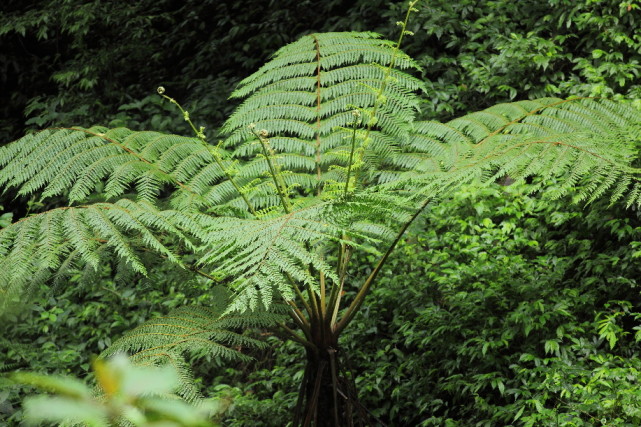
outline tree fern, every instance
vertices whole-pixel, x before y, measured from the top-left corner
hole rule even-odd
[[[641,131],[641,113],[622,102],[593,99],[543,99],[503,104],[445,123],[415,121],[422,83],[405,72],[416,65],[398,49],[408,21],[404,20],[398,43],[386,42],[373,33],[334,33],[309,35],[279,50],[267,64],[239,84],[232,96],[245,99],[219,131],[223,139],[216,145],[208,144],[203,128],[196,128],[187,112],[175,101],[195,134],[195,138],[99,127],[49,130],[28,136],[0,149],[0,184],[19,188],[20,194],[40,193],[42,197],[64,196],[71,206],[27,217],[0,231],[0,287],[4,305],[24,299],[31,290],[55,275],[63,280],[66,269],[85,266],[97,268],[106,257],[115,257],[143,275],[156,262],[170,262],[232,292],[228,305],[226,296],[216,308],[183,307],[168,316],[147,322],[124,337],[109,351],[126,350],[145,363],[174,363],[188,379],[184,355],[235,356],[229,346],[256,344],[236,331],[241,328],[278,322],[281,333],[306,347],[309,359],[294,424],[311,424],[321,405],[332,409],[335,425],[353,400],[337,357],[339,334],[348,326],[403,233],[428,204],[468,181],[490,182],[506,175],[518,180],[537,174],[559,180],[553,196],[565,194],[581,183],[580,197],[588,201],[608,193],[612,200],[625,199],[629,205],[641,205],[638,170],[634,168]],[[380,258],[364,283],[351,283],[348,266],[355,250],[369,251]],[[280,321],[266,311],[285,304],[290,323]],[[346,306],[342,300],[348,287],[357,294]],[[193,398],[194,392],[185,385],[182,393]]]

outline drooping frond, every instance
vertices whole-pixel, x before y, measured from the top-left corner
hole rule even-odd
[[[329,183],[345,181],[347,167],[364,168],[372,158],[379,162],[391,162],[397,145],[408,136],[418,104],[417,91],[423,87],[423,83],[400,70],[417,67],[408,56],[398,50],[392,42],[382,40],[374,33],[325,33],[306,36],[276,52],[273,59],[252,75],[241,82],[232,97],[247,98],[236,110],[222,128],[222,133],[228,135],[225,146],[235,148],[235,157],[250,159],[239,171],[239,175],[259,179],[268,174],[260,139],[248,127],[267,132],[272,157],[277,164],[288,172],[290,180],[289,188],[320,188]],[[369,169],[376,176],[376,167]]]
[[[110,256],[125,262],[134,270],[143,273],[147,272],[140,257],[146,253],[153,253],[181,266],[182,262],[174,248],[181,245],[190,252],[196,250],[197,236],[204,234],[203,222],[208,217],[193,213],[187,214],[172,210],[161,211],[146,201],[134,202],[125,198],[115,203],[99,203],[83,206],[59,208],[25,218],[5,228],[0,231],[0,308],[23,298],[55,274],[63,275],[67,269],[86,264],[95,269]]]
[[[488,181],[508,176],[512,179],[522,179],[534,175],[557,178],[558,187],[547,192],[550,196],[559,197],[581,184],[579,199],[591,201],[609,191],[612,202],[624,197],[629,205],[641,203],[640,171],[633,166],[641,143],[641,112],[625,103],[602,99],[569,99],[545,98],[497,105],[481,112],[473,113],[446,123],[430,122],[418,122],[409,143],[406,156],[414,159],[412,171],[402,177],[422,187],[421,193],[438,193],[451,186],[475,180]]]
[[[282,315],[264,311],[241,314],[235,313],[223,314],[228,303],[227,292],[215,287],[216,301],[212,306],[186,306],[175,309],[166,315],[152,319],[142,324],[115,341],[100,357],[107,357],[119,353],[127,353],[133,362],[140,365],[158,365],[171,364],[177,369],[180,379],[179,394],[188,400],[193,400],[201,396],[192,380],[189,358],[203,358],[223,360],[249,360],[248,356],[241,351],[245,349],[263,348],[266,344],[242,333],[249,328],[261,328],[273,326],[284,319]]]

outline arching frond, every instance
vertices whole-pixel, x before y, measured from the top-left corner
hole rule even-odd
[[[135,193],[139,200],[154,201],[164,187],[174,188],[173,203],[176,208],[181,209],[222,204],[239,195],[229,193],[225,199],[207,199],[206,195],[212,185],[221,182],[226,176],[224,169],[233,167],[233,163],[224,159],[226,153],[213,146],[206,146],[196,138],[189,138],[153,132],[136,132],[122,128],[110,129],[95,127],[88,129],[51,129],[28,135],[13,143],[0,148],[0,185],[19,188],[18,194],[41,193],[41,197],[66,196],[70,203],[83,202],[91,195],[98,194],[107,199],[117,198],[131,192]],[[213,153],[220,155],[220,164],[214,160]]]
[[[241,82],[231,97],[246,98],[223,126],[222,133],[228,135],[225,144],[235,149],[235,155],[241,157],[256,155],[261,150],[260,141],[247,127],[267,130],[274,159],[286,170],[293,172],[309,188],[321,188],[329,182],[345,181],[347,167],[364,168],[370,164],[362,159],[377,158],[379,162],[389,162],[397,145],[407,137],[418,106],[417,91],[423,88],[423,83],[400,70],[417,67],[408,56],[397,50],[393,43],[380,39],[374,33],[328,33],[310,35],[279,50],[269,62],[251,76]],[[266,165],[260,154],[240,169],[241,176],[260,178],[268,175]],[[349,156],[356,149],[360,150],[358,156]],[[375,168],[369,168],[375,176],[379,171]],[[389,68],[392,58],[396,68]]]
[[[638,150],[641,145],[641,112],[625,103],[602,99],[569,99],[547,98],[497,105],[481,112],[473,113],[447,123],[427,122],[416,123],[416,132],[410,140],[406,156],[415,158],[413,171],[403,177],[423,186],[421,193],[439,193],[453,185],[476,180],[486,181],[508,176],[513,179],[522,179],[536,174],[546,179],[556,177],[559,184],[557,188],[547,190],[551,197],[560,197],[581,184],[579,199],[591,201],[609,192],[612,202],[625,197],[628,205],[641,205],[640,188],[641,171],[633,167],[633,161],[639,156]]]
[[[114,256],[126,263],[137,272],[146,273],[146,268],[141,259],[142,254],[149,252],[159,255],[178,265],[183,265],[180,256],[175,251],[176,245],[181,245],[190,252],[195,251],[199,235],[205,234],[204,223],[208,217],[192,213],[187,214],[172,210],[161,211],[148,202],[134,202],[125,198],[115,203],[100,203],[89,205],[54,209],[44,213],[30,216],[0,230],[0,308],[16,301],[24,299],[30,292],[55,274],[62,275],[66,270],[75,266],[87,265],[94,269],[109,256]]]

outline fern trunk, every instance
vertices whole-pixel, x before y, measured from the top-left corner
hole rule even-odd
[[[335,426],[351,426],[355,424],[355,419],[357,425],[367,425],[366,416],[358,410],[359,406],[355,389],[352,382],[340,362],[338,346],[334,343],[317,348],[317,351],[308,350],[306,368],[300,390],[299,398],[295,413],[294,426],[330,427]]]

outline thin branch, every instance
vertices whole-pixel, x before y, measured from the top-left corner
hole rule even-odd
[[[312,35],[315,44],[317,65],[316,76],[316,143],[315,163],[318,184],[317,195],[321,195],[321,187],[320,183],[321,179],[321,140],[320,136],[321,124],[321,75],[320,52],[320,46],[319,41],[316,35]]]
[[[353,130],[351,141],[351,146],[349,158],[348,163],[348,168],[347,172],[345,185],[344,190],[344,196],[347,196],[349,188],[349,185],[353,163],[353,158],[356,146],[356,137],[359,120],[360,114],[359,110],[354,110],[352,114],[354,115],[354,120],[352,124]]]
[[[292,301],[287,301],[287,304],[290,305],[291,310],[288,312],[294,321],[298,325],[308,338],[311,338],[312,334],[311,333],[311,326],[309,322],[303,315],[301,311],[296,306]]]
[[[284,331],[273,331],[276,332],[285,332],[285,337],[299,343],[313,351],[317,352],[316,347],[309,341],[301,337],[294,331],[288,327],[284,323],[280,323],[278,326]]]

